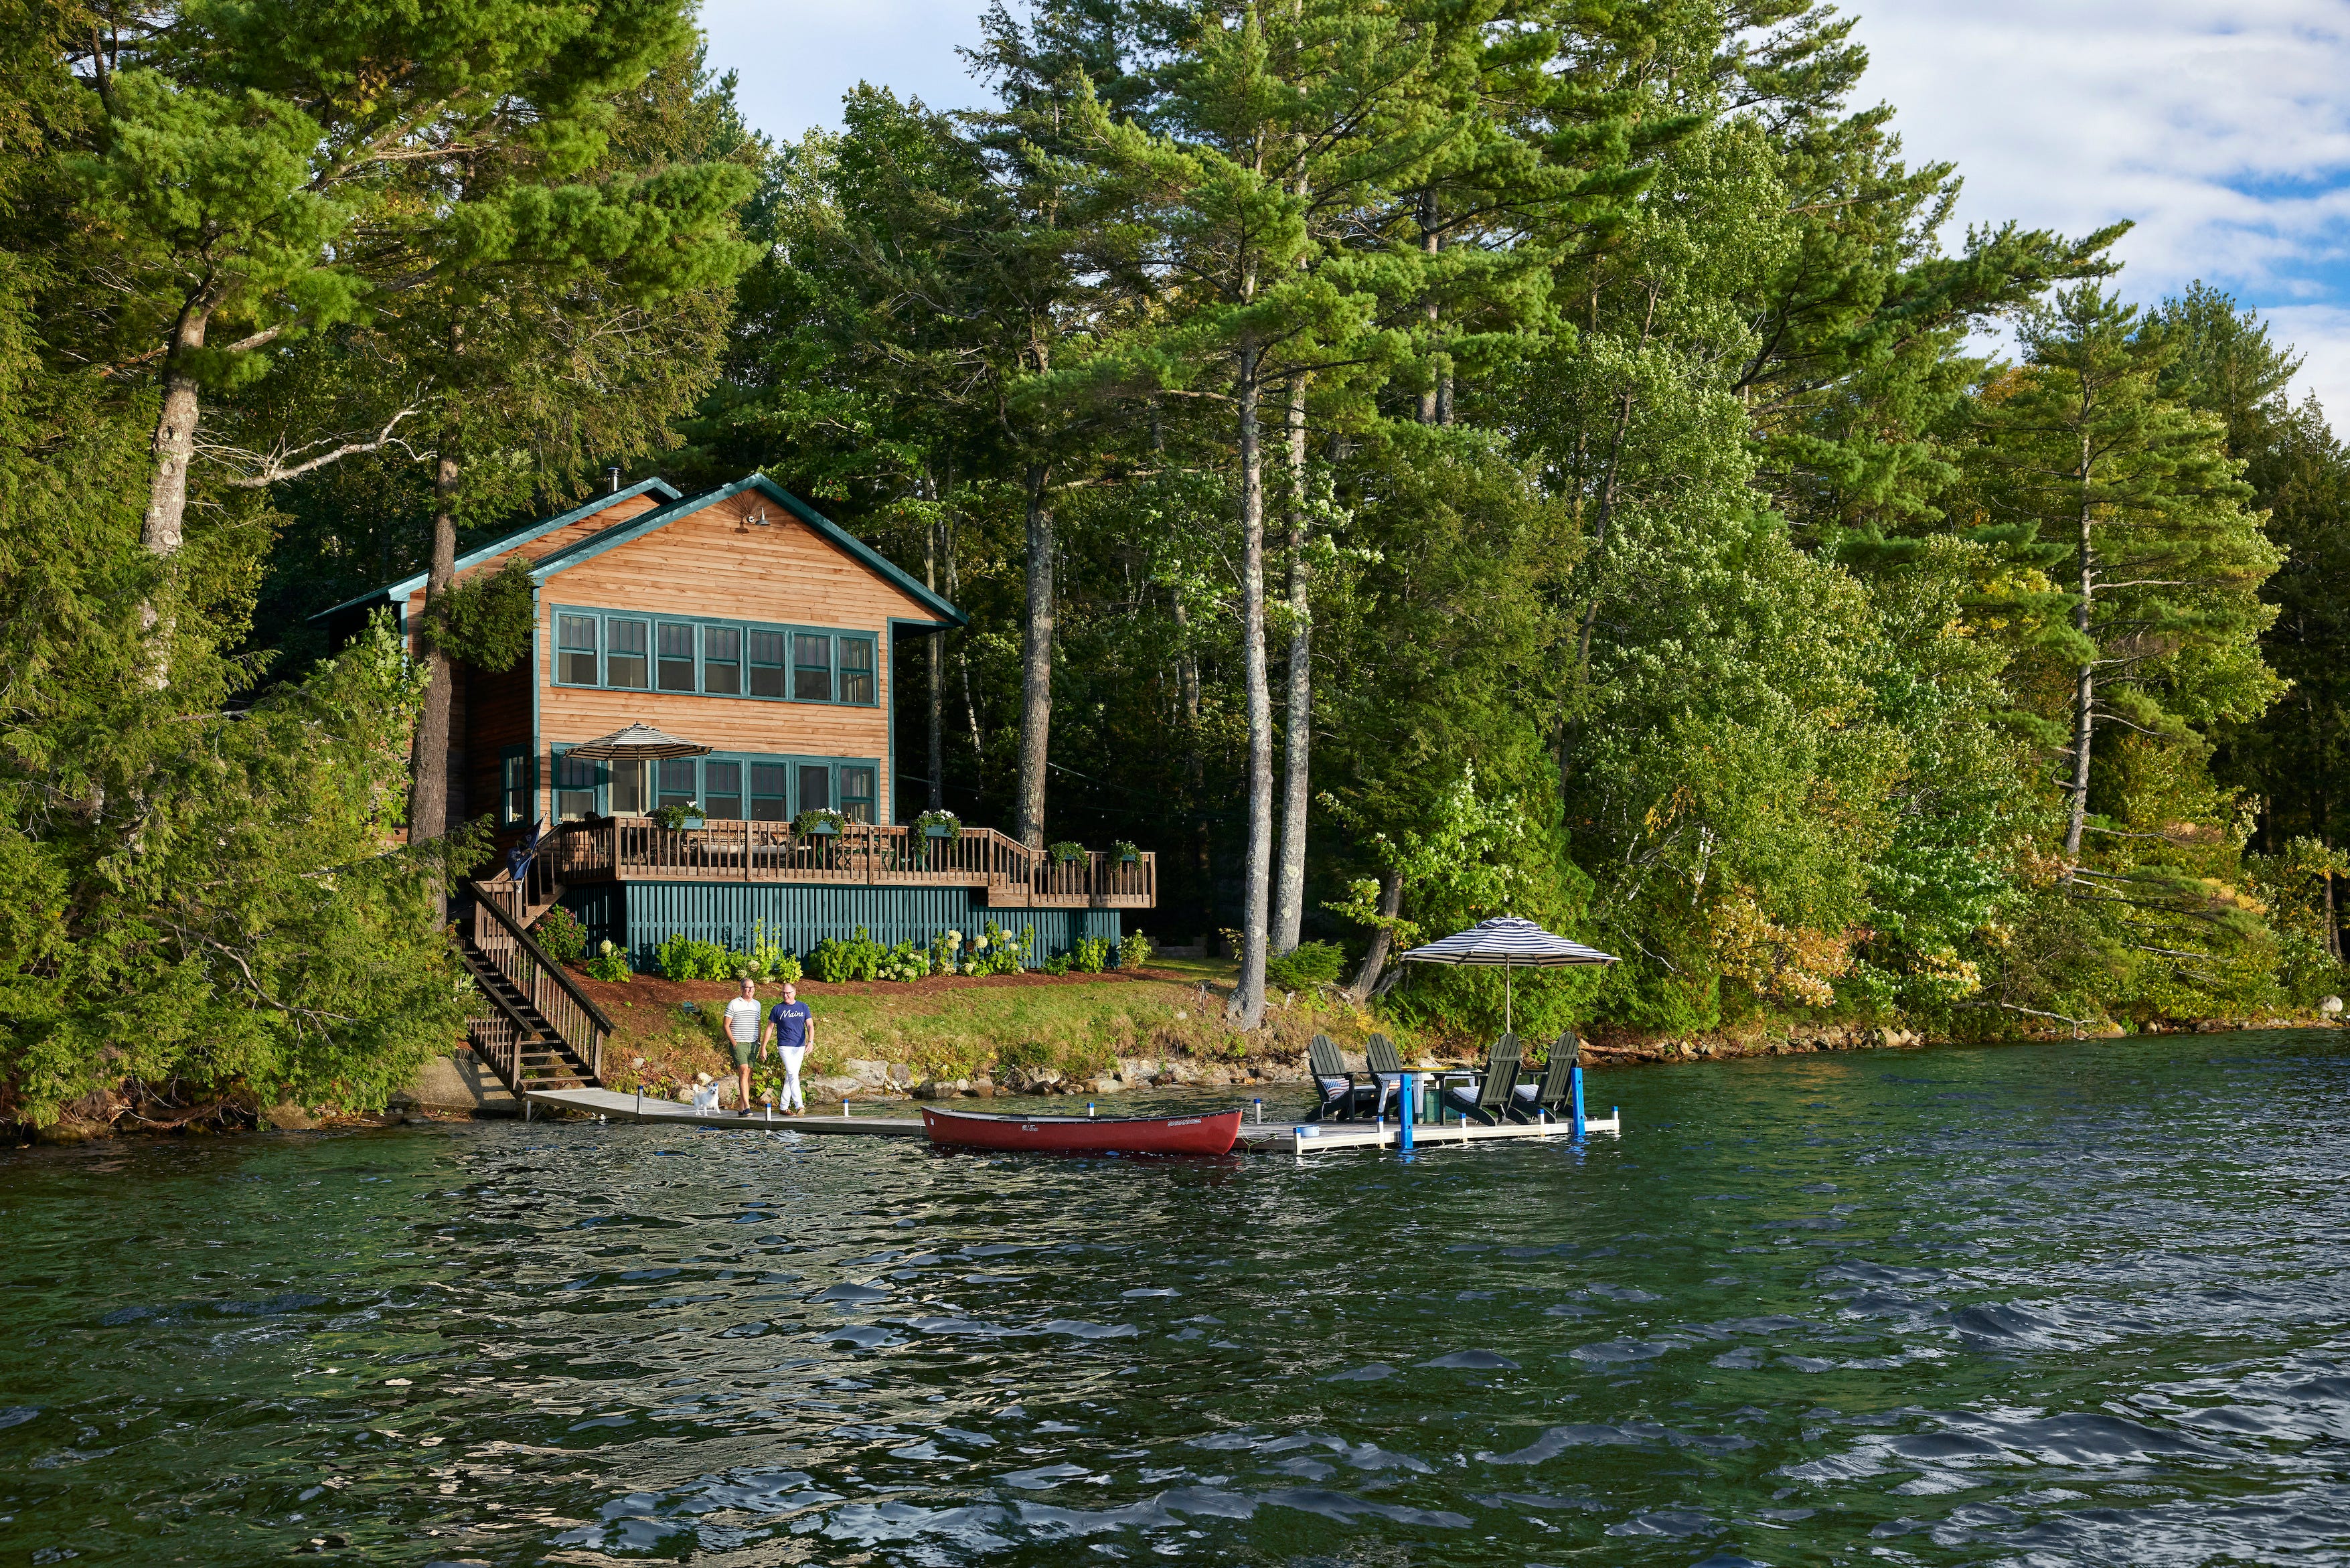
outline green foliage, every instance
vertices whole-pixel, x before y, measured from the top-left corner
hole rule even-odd
[[[1055,842],[1047,846],[1047,855],[1054,864],[1068,864],[1083,860],[1087,853],[1082,845],[1075,841],[1064,840]]]
[[[594,979],[613,983],[627,983],[633,976],[626,953],[614,942],[607,940],[600,943],[598,951],[587,961],[586,970]]]
[[[1287,953],[1274,955],[1267,959],[1267,984],[1284,992],[1308,992],[1317,985],[1333,983],[1339,978],[1344,963],[1344,951],[1336,942],[1318,941],[1303,943]]]
[[[674,933],[655,945],[654,965],[665,978],[673,981],[729,981],[736,978],[740,961],[721,944]]]
[[[962,837],[962,828],[959,817],[952,812],[940,809],[926,811],[917,817],[913,826],[918,834],[927,836],[933,828],[941,830],[940,836],[950,843]]]
[[[816,980],[829,984],[878,979],[889,951],[868,936],[865,927],[858,926],[848,939],[826,938],[809,953],[809,969]]]
[[[434,599],[426,618],[425,635],[428,645],[477,670],[493,673],[511,670],[530,653],[535,629],[535,588],[525,559],[515,555],[496,572],[484,574],[455,585]]]
[[[1065,976],[1072,971],[1074,958],[1071,953],[1065,951],[1053,955],[1045,960],[1043,968],[1045,972],[1056,976]]]
[[[1080,972],[1100,973],[1108,966],[1111,946],[1107,938],[1083,938],[1076,942],[1069,955],[1072,966]]]
[[[586,950],[588,938],[586,927],[571,910],[559,905],[548,910],[534,929],[534,936],[549,956],[561,963],[578,960]]]
[[[1118,951],[1118,968],[1128,971],[1139,970],[1149,962],[1153,950],[1146,935],[1139,929],[1125,932],[1119,940]]]
[[[826,808],[813,808],[803,812],[794,819],[793,830],[795,835],[804,836],[815,834],[838,834],[846,826],[846,819],[840,812]]]

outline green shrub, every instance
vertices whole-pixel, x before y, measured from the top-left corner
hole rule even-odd
[[[1337,944],[1329,942],[1309,942],[1302,944],[1289,953],[1269,957],[1266,963],[1267,983],[1287,992],[1307,991],[1316,984],[1336,982],[1345,963],[1343,951]]]
[[[1072,965],[1072,954],[1066,952],[1054,955],[1046,960],[1043,966],[1045,972],[1057,976],[1066,975],[1070,971]]]
[[[739,962],[723,945],[674,933],[655,946],[654,964],[665,977],[672,981],[726,981],[735,977]]]
[[[890,981],[908,981],[926,977],[932,971],[928,948],[919,948],[909,940],[897,944],[887,951],[879,964],[879,978]]]
[[[990,920],[972,944],[960,967],[960,972],[975,975],[1012,973],[1023,971],[1035,950],[1034,928],[1024,928],[1021,935],[1016,937]]]
[[[558,962],[570,962],[578,960],[587,950],[588,929],[573,912],[558,905],[542,917],[533,933],[542,948]]]
[[[1071,957],[1072,967],[1080,971],[1089,973],[1099,973],[1107,966],[1110,951],[1110,943],[1107,938],[1085,938],[1075,943]]]
[[[609,982],[625,983],[631,979],[632,973],[626,953],[614,943],[608,940],[601,943],[596,955],[588,961],[585,968],[591,977]]]
[[[809,956],[809,964],[816,979],[827,983],[842,983],[853,981],[868,981],[877,979],[889,952],[870,938],[866,928],[858,926],[848,940],[828,938],[818,943]]]
[[[1147,965],[1152,955],[1152,947],[1145,934],[1138,930],[1124,934],[1118,945],[1118,967],[1122,970],[1135,970]]]

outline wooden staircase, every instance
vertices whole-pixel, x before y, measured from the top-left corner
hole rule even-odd
[[[477,1000],[469,1025],[469,1039],[474,1054],[518,1099],[528,1090],[599,1087],[602,1043],[614,1030],[610,1021],[529,934],[516,909],[525,909],[526,888],[507,879],[465,884],[472,899],[465,918],[451,929],[461,959],[474,981]]]

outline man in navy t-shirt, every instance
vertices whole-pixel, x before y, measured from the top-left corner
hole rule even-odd
[[[787,981],[783,990],[783,1000],[770,1010],[761,1044],[772,1038],[786,1074],[781,1109],[787,1115],[801,1115],[806,1109],[800,1081],[801,1064],[812,1040],[815,1019],[808,1006],[797,1000],[795,987]]]

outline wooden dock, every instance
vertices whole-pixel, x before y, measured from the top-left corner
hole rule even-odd
[[[1243,1124],[1241,1145],[1255,1152],[1295,1155],[1400,1147],[1401,1127],[1396,1123],[1265,1124]],[[1532,1124],[1503,1123],[1490,1127],[1459,1120],[1440,1123],[1417,1123],[1412,1129],[1415,1152],[1419,1148],[1503,1139],[1573,1139],[1569,1123],[1546,1121]],[[1621,1135],[1621,1114],[1605,1119],[1586,1117],[1586,1134]]]
[[[601,1116],[607,1120],[723,1129],[920,1138],[926,1135],[921,1118],[876,1115],[809,1114],[793,1117],[769,1114],[743,1117],[732,1112],[698,1112],[689,1106],[606,1089],[526,1090],[525,1105]],[[1305,1124],[1243,1121],[1236,1147],[1249,1152],[1302,1157],[1308,1154],[1399,1147],[1401,1128],[1394,1122]],[[1417,1124],[1413,1129],[1415,1148],[1514,1138],[1571,1139],[1571,1127],[1564,1122],[1485,1126],[1457,1121]],[[1586,1119],[1586,1133],[1621,1135],[1621,1116]]]
[[[525,1104],[594,1115],[611,1120],[743,1130],[920,1137],[925,1135],[921,1119],[878,1116],[806,1114],[795,1117],[772,1114],[742,1116],[729,1111],[705,1113],[667,1099],[648,1098],[607,1088],[527,1090]]]

